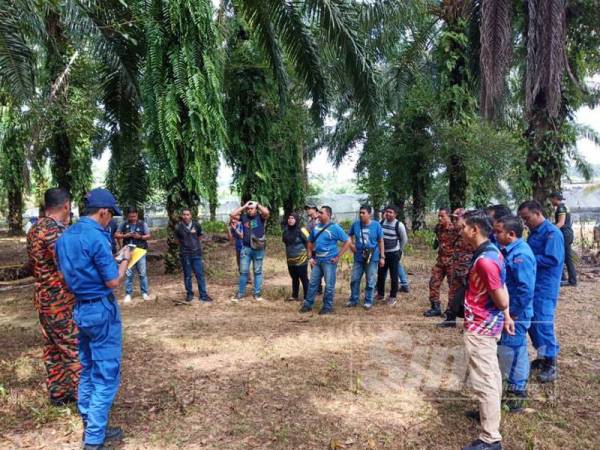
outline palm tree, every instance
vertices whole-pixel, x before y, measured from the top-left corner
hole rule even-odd
[[[565,157],[574,148],[573,131],[578,130],[572,124],[574,111],[583,104],[593,105],[598,103],[599,95],[585,87],[583,80],[598,70],[599,44],[597,25],[600,15],[595,1],[591,0],[529,0],[522,11],[515,11],[523,16],[523,28],[515,30],[519,39],[517,43],[525,41],[524,109],[526,124],[525,136],[528,143],[527,165],[534,198],[543,203],[547,202],[550,191],[560,190],[561,178],[565,171]],[[510,67],[513,42],[512,2],[497,0],[481,0],[481,101],[486,117],[494,117],[499,111],[505,97],[506,75]]]

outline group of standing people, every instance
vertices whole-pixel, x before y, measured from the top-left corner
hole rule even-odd
[[[483,430],[478,439],[464,449],[501,449],[499,427],[503,377],[507,379],[506,404],[511,412],[523,409],[530,370],[537,370],[540,383],[556,380],[559,347],[554,328],[556,307],[565,260],[569,277],[565,284],[576,285],[576,274],[567,256],[573,238],[568,236],[572,221],[568,212],[559,201],[562,197],[558,192],[552,196],[556,209],[556,226],[545,219],[541,205],[535,201],[523,202],[514,216],[508,208],[499,204],[485,211],[439,210],[436,231],[437,260],[431,275],[428,317],[441,316],[440,286],[445,276],[449,282],[449,300],[440,327],[456,327],[456,317],[464,317],[464,336],[472,382],[480,402],[479,417]],[[28,254],[35,281],[34,301],[42,329],[48,389],[51,404],[59,405],[76,401],[84,426],[84,449],[102,449],[105,442],[123,438],[122,429],[108,426],[109,413],[120,383],[122,323],[114,289],[126,279],[126,300],[131,294],[132,271],[129,265],[133,247],[147,248],[150,232],[135,210],[129,209],[126,222],[115,228],[110,225],[121,212],[113,195],[105,189],[94,189],[85,196],[85,209],[76,223],[66,228],[71,216],[70,197],[64,189],[49,189],[45,194],[45,215],[28,231]],[[371,206],[361,205],[358,218],[347,232],[332,220],[332,208],[307,205],[308,223],[305,228],[298,214],[287,216],[282,235],[292,286],[291,300],[298,300],[303,287],[302,314],[312,310],[318,292],[323,291],[322,315],[333,313],[337,266],[341,257],[350,250],[353,254],[350,296],[346,306],[350,308],[360,305],[360,286],[363,275],[366,281],[363,306],[368,311],[379,298],[394,306],[398,292],[409,292],[401,261],[408,236],[394,206],[386,207],[381,222],[374,220]],[[253,299],[262,301],[262,269],[265,252],[265,226],[271,212],[258,202],[249,202],[231,212],[230,237],[235,240],[239,272],[238,289],[232,300],[238,303],[244,296],[253,266]],[[174,233],[180,248],[187,302],[193,302],[192,274],[197,278],[200,302],[209,302],[202,261],[202,228],[186,208]],[[145,261],[138,269],[143,297],[149,294]],[[530,365],[527,350],[527,334],[538,354]],[[123,248],[115,256],[114,239],[123,240]],[[391,276],[389,296],[384,297],[387,273]],[[524,223],[530,232],[524,241]]]
[[[561,193],[553,193],[551,198],[556,208],[555,225],[546,219],[541,204],[533,200],[521,203],[515,216],[505,205],[496,205],[485,210],[466,212],[459,208],[451,214],[444,207],[438,211],[438,224],[435,229],[438,254],[430,279],[430,308],[423,314],[428,317],[442,316],[440,297],[440,286],[445,277],[448,283],[448,306],[438,327],[455,327],[457,316],[464,317],[464,337],[471,383],[479,402],[478,417],[483,428],[479,438],[463,449],[470,450],[501,449],[500,416],[502,397],[509,412],[522,412],[527,395],[527,386],[531,371],[536,371],[538,382],[547,383],[556,380],[559,346],[555,331],[555,315],[563,271],[572,240],[568,237],[571,220],[565,206],[555,200],[562,200]],[[575,269],[567,263],[569,278],[564,284],[576,285]],[[530,363],[528,355],[528,334],[538,356]],[[502,390],[503,377],[507,382],[504,396]],[[524,224],[528,230],[528,238],[524,240]]]

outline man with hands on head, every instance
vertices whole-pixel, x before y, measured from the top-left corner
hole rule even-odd
[[[347,234],[338,224],[331,221],[332,209],[328,206],[323,206],[319,212],[320,219],[318,224],[312,230],[308,238],[307,250],[310,264],[312,268],[308,292],[300,312],[305,313],[312,310],[320,281],[323,276],[325,280],[325,291],[323,297],[323,305],[318,314],[331,314],[333,310],[337,264],[340,258],[349,248],[351,243]],[[337,242],[343,242],[342,248],[338,249]]]
[[[254,201],[248,201],[242,206],[234,210],[229,214],[233,218],[239,216],[243,228],[242,249],[240,253],[240,271],[238,291],[231,300],[237,302],[244,297],[251,263],[252,263],[254,275],[254,289],[253,296],[256,301],[263,301],[261,295],[263,275],[262,274],[262,269],[265,251],[265,228],[266,222],[270,216],[270,212],[268,208]]]
[[[131,253],[128,246],[120,252],[121,260],[118,264],[112,254],[110,236],[106,228],[114,215],[121,215],[114,196],[107,190],[98,188],[91,191],[85,196],[85,210],[80,220],[65,231],[57,241],[56,250],[59,268],[69,288],[75,297],[74,319],[79,330],[79,358],[82,367],[78,391],[78,409],[83,421],[84,431],[84,450],[101,450],[106,441],[123,439],[123,431],[119,428],[108,427],[109,412],[119,387],[122,350],[122,327],[120,311],[113,291],[125,278]]]

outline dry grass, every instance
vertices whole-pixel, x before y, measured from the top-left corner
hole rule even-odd
[[[228,449],[272,448],[277,449],[457,449],[477,435],[477,425],[464,417],[464,410],[474,407],[463,388],[461,331],[433,329],[434,320],[423,319],[420,312],[426,305],[430,252],[419,248],[408,262],[412,283],[412,293],[403,295],[397,307],[378,306],[371,311],[343,309],[348,293],[348,268],[339,273],[335,316],[298,315],[299,304],[282,301],[289,295],[289,280],[278,243],[273,239],[266,253],[264,305],[247,301],[234,306],[227,301],[235,289],[235,264],[231,248],[213,243],[206,252],[209,292],[217,300],[210,306],[175,306],[171,300],[185,295],[180,277],[161,275],[161,267],[152,267],[150,284],[157,301],[143,303],[139,300],[122,309],[125,329],[122,385],[112,413],[112,423],[124,426],[127,437],[122,447],[130,449],[180,449],[187,448]],[[596,283],[588,280],[575,289],[564,290],[559,307],[558,331],[562,346],[559,382],[554,386],[533,386],[528,413],[503,417],[502,430],[506,449],[600,449],[597,427],[599,422],[600,354],[599,309]],[[0,448],[79,448],[82,428],[74,409],[49,407],[47,403],[39,333],[29,289],[0,292]],[[11,251],[2,249],[8,242],[1,241],[0,254],[13,254],[22,243],[11,244]]]

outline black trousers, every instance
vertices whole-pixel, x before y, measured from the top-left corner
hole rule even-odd
[[[398,252],[385,252],[385,262],[384,266],[378,268],[377,287],[377,294],[383,298],[385,289],[385,283],[388,271],[389,271],[391,279],[391,284],[390,297],[395,298],[398,290],[398,271],[401,252],[397,251]]]
[[[302,283],[303,293],[303,298],[307,296],[309,280],[308,279],[308,264],[297,266],[299,265],[288,265],[288,270],[290,275],[292,279],[292,297],[298,298],[299,292],[300,282]]]
[[[566,232],[563,231],[564,240],[565,248],[565,261],[564,263],[567,270],[569,284],[577,284],[577,275],[575,267],[573,260],[573,253],[572,246],[574,238],[573,232],[570,230]]]

